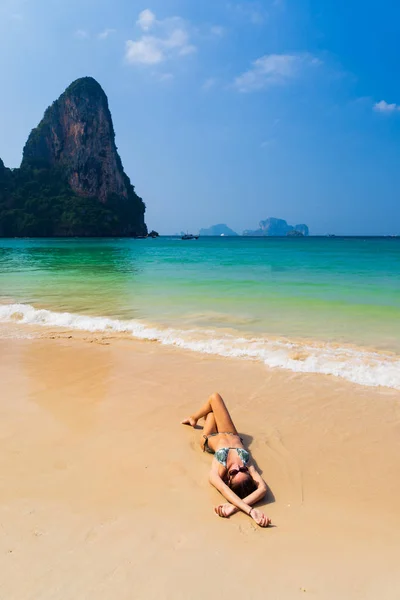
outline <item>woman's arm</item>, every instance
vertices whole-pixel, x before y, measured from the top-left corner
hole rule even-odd
[[[212,470],[210,474],[210,481],[229,502],[227,505],[223,505],[215,508],[215,512],[221,517],[230,516],[224,512],[223,506],[232,507],[233,511],[241,510],[247,514],[261,527],[267,527],[271,524],[271,520],[261,511],[250,507],[246,502],[238,497],[223,481],[220,476],[216,471]]]
[[[248,505],[251,506],[255,504],[261,500],[265,495],[268,489],[267,485],[253,465],[249,465],[249,472],[257,486],[256,490],[242,500]],[[236,513],[238,509],[237,509],[236,504],[231,513],[232,514]]]
[[[218,473],[212,469],[209,476],[209,480],[212,485],[233,505],[239,510],[244,512],[249,515],[251,511],[251,507],[231,490],[223,481]]]

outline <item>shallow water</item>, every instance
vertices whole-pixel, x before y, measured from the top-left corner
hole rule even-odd
[[[400,238],[201,238],[196,241],[185,241],[175,238],[141,239],[0,240],[0,320],[77,328],[91,330],[125,331],[137,337],[149,337],[198,351],[263,360],[269,365],[310,372],[328,372],[371,385],[400,386],[400,375],[396,375],[400,351]],[[40,312],[36,309],[48,309],[49,313]]]

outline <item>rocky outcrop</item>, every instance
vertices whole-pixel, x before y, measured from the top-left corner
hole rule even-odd
[[[209,228],[200,229],[199,234],[201,236],[237,236],[239,235],[225,224],[218,224],[212,226]]]
[[[109,195],[113,194],[127,198],[132,194],[131,184],[123,169],[115,143],[115,135],[107,98],[102,88],[93,78],[87,77],[78,80],[71,84],[61,96],[47,109],[41,122],[31,133],[24,148],[22,166],[39,163],[63,168],[73,191],[78,195],[96,197],[102,202],[106,202]]]
[[[4,163],[0,157],[0,183],[4,183],[4,182],[9,180],[11,174],[11,170],[5,167]]]
[[[303,236],[309,236],[309,229],[307,225],[305,224],[299,224],[294,226],[294,230],[303,234]]]
[[[31,133],[24,147],[21,167],[13,171],[13,204],[11,213],[4,215],[4,206],[0,206],[0,235],[113,236],[147,235],[147,230],[144,220],[145,204],[135,192],[129,178],[124,171],[116,146],[114,129],[106,95],[97,81],[90,77],[84,77],[73,82],[58,99],[47,109],[41,122]]]
[[[295,231],[299,231],[302,235],[307,236],[309,235],[309,231],[307,225],[301,224],[294,227],[288,224],[285,220],[271,217],[259,222],[259,229],[253,231],[251,230],[247,230],[243,232],[243,236],[287,236],[289,232]]]
[[[0,205],[9,201],[12,177],[12,173],[10,169],[6,168],[1,158],[0,159]]]

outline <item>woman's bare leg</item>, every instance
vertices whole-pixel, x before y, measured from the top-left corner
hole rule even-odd
[[[188,424],[192,426],[195,426],[200,418],[205,417],[210,413],[214,415],[217,432],[224,432],[237,433],[236,427],[234,425],[228,410],[222,398],[218,393],[213,393],[200,410],[188,418],[183,420],[181,424]]]
[[[218,432],[215,419],[214,413],[210,412],[206,417],[203,429],[203,435],[207,435],[207,436]]]
[[[200,445],[203,450],[204,450],[205,441],[206,441],[204,436],[208,436],[212,434],[217,433],[217,429],[214,415],[211,411],[206,417],[203,429],[203,434],[200,441]]]

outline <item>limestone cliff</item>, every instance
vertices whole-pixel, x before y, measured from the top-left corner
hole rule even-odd
[[[10,187],[12,176],[11,170],[6,168],[1,158],[0,159],[0,206],[9,204],[10,196]]]
[[[218,224],[210,227],[211,228],[206,228],[200,229],[199,234],[201,236],[237,236],[239,235],[225,224]]]
[[[243,232],[243,236],[285,236],[289,233],[293,231],[298,231],[304,236],[309,236],[309,231],[307,225],[303,224],[297,225],[294,227],[288,224],[285,220],[271,217],[259,222],[259,229],[253,231],[251,230],[247,230]]]
[[[124,236],[145,235],[147,230],[144,220],[145,205],[135,192],[129,178],[125,173],[116,147],[114,129],[106,95],[97,81],[90,77],[75,80],[46,111],[40,123],[31,133],[24,147],[21,168],[13,170],[11,195],[7,207],[0,204],[0,235],[89,236]]]
[[[127,197],[132,193],[130,182],[124,171],[115,143],[115,135],[106,95],[100,85],[93,78],[87,77],[73,82],[66,90],[46,111],[44,117],[38,126],[32,131],[24,148],[22,167],[39,161],[52,166],[59,166],[65,169],[71,189],[80,196],[94,196],[105,203],[109,194]]]
[[[296,226],[295,224],[294,230],[303,234],[303,236],[308,236],[309,234],[309,229],[307,225],[305,224],[297,224]]]

